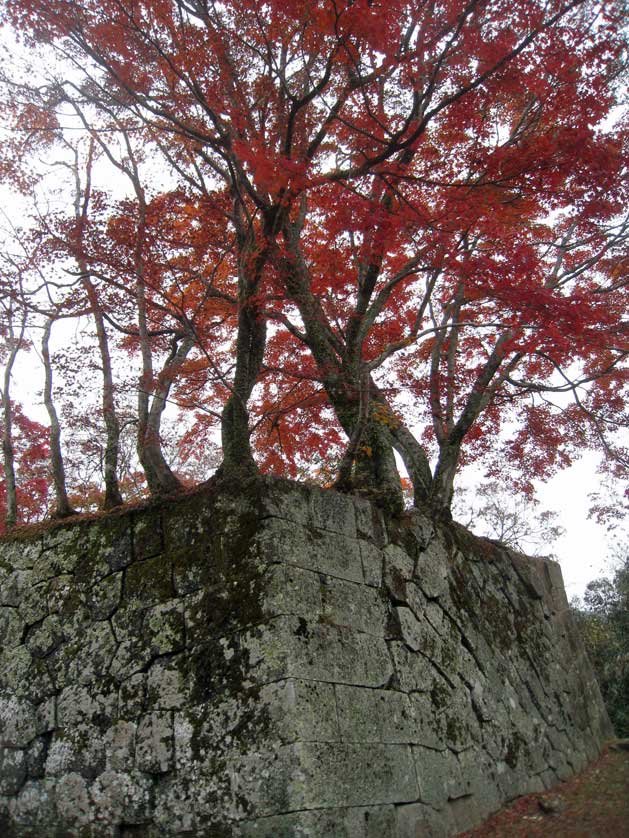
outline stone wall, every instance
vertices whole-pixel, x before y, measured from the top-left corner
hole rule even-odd
[[[515,556],[454,526],[441,532],[421,513],[388,523],[368,502],[280,481],[260,480],[234,490],[198,492],[174,503],[63,526],[0,545],[0,834],[9,838],[132,838],[183,835],[199,838],[409,838],[452,835],[471,826],[518,795],[551,787],[597,756],[604,738],[612,734],[592,673],[570,617],[558,564]]]

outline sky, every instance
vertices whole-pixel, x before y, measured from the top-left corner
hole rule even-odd
[[[596,472],[597,456],[586,453],[581,459],[538,488],[538,496],[543,507],[555,510],[559,513],[559,522],[566,532],[556,543],[554,549],[562,569],[566,591],[569,599],[576,595],[581,596],[588,582],[601,576],[609,576],[613,574],[610,552],[616,542],[623,540],[623,535],[627,530],[621,527],[611,533],[588,517],[590,503],[588,495],[600,487],[600,477]]]

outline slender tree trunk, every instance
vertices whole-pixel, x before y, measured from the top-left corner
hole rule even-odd
[[[106,444],[104,462],[105,497],[103,503],[103,508],[107,510],[123,504],[123,500],[120,490],[117,476],[120,434],[120,428],[115,408],[113,374],[107,334],[102,311],[95,288],[89,278],[85,276],[83,283],[86,290],[94,318],[101,361],[103,380],[102,402],[103,416],[106,432]],[[80,266],[85,274],[88,272]]]
[[[141,262],[141,253],[136,254],[137,270],[136,300],[138,311],[138,327],[142,364],[142,374],[139,382],[138,395],[138,422],[137,449],[138,457],[145,473],[150,493],[156,495],[173,493],[182,489],[182,485],[168,465],[161,450],[160,425],[172,379],[166,384],[165,368],[174,361],[177,352],[175,348],[160,377],[161,381],[155,383],[146,304],[146,291]],[[142,206],[142,214],[146,209]]]
[[[237,194],[234,198],[233,218],[236,231],[239,260],[238,269],[238,324],[236,342],[236,363],[231,393],[223,409],[221,419],[221,436],[223,455],[220,473],[224,475],[258,475],[258,468],[252,453],[250,439],[248,402],[259,375],[266,346],[267,321],[261,307],[255,303],[255,296],[259,290],[264,269],[269,257],[268,231],[256,231],[253,220],[247,215]]]
[[[441,448],[429,497],[429,502],[433,509],[442,513],[448,514],[452,503],[455,477],[457,472],[460,455],[461,445],[454,443],[445,443]]]
[[[226,474],[237,473],[247,473],[256,474],[258,469],[252,454],[250,442],[249,417],[247,405],[261,368],[266,344],[266,320],[251,301],[253,291],[248,282],[239,302],[237,343],[236,348],[236,366],[232,391],[222,411],[221,431],[223,454],[222,472]]]
[[[149,332],[143,250],[146,225],[146,200],[136,169],[131,175],[139,206],[138,230],[134,256],[136,283],[136,300],[138,315],[138,330],[142,364],[142,370],[138,390],[138,422],[137,449],[138,457],[145,473],[150,493],[155,495],[172,493],[182,490],[182,485],[172,472],[163,455],[161,448],[160,428],[161,418],[172,382],[172,375],[181,362],[176,362],[178,347],[173,343],[173,350],[163,369],[158,382],[154,382],[153,358]],[[170,367],[170,373],[165,372],[169,365],[175,365]],[[151,394],[154,400],[151,405]]]
[[[404,424],[400,422],[390,428],[392,443],[395,449],[402,458],[413,487],[415,506],[419,507],[426,503],[430,493],[432,481],[432,475],[427,456],[423,448]]]
[[[151,493],[156,494],[175,493],[183,488],[181,483],[172,471],[163,455],[161,444],[161,419],[168,400],[173,381],[194,344],[194,338],[189,335],[180,340],[174,339],[169,357],[165,363],[154,388],[153,396],[146,420],[141,449],[141,462],[145,472]]]
[[[505,347],[513,337],[513,330],[506,330],[497,340],[484,366],[478,374],[461,414],[454,425],[448,425],[450,431],[439,440],[439,456],[429,498],[429,502],[436,511],[449,514],[454,490],[454,482],[460,459],[463,440],[479,416],[490,402],[498,385],[494,380],[505,357]],[[508,374],[520,360],[518,355],[507,367],[504,374]]]
[[[10,351],[5,368],[2,395],[3,421],[3,432],[2,439],[3,461],[5,480],[6,506],[6,529],[11,530],[17,524],[17,492],[12,429],[13,415],[10,389],[11,383],[12,370],[19,347],[14,343]]]
[[[49,342],[53,319],[49,318],[46,322],[42,340],[42,355],[45,373],[44,392],[44,402],[50,421],[50,452],[51,464],[56,501],[55,517],[66,517],[74,513],[69,503],[67,495],[65,473],[61,445],[61,430],[53,399],[52,388],[53,375],[49,349]]]

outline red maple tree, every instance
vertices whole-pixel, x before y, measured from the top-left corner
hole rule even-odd
[[[4,14],[33,55],[55,55],[54,71],[38,63],[39,84],[8,77],[6,112],[23,138],[19,153],[7,146],[7,165],[21,169],[25,145],[79,127],[132,184],[131,197],[110,210],[105,223],[81,228],[82,272],[106,287],[135,288],[127,346],[139,347],[144,360],[144,390],[155,399],[167,380],[187,407],[199,409],[197,430],[220,418],[224,473],[271,469],[299,474],[316,462],[329,471],[331,452],[340,461],[336,485],[376,496],[399,510],[403,494],[394,452],[401,456],[418,500],[448,510],[458,467],[483,458],[492,473],[510,473],[523,491],[587,447],[596,447],[619,474],[628,460],[614,433],[626,424],[628,135],[626,110],[619,108],[626,71],[626,43],[621,3],[553,0],[415,2],[259,0],[4,0]],[[138,412],[155,453],[143,462],[153,492],[175,489],[145,402]],[[152,374],[150,352],[166,353],[164,329],[178,362],[161,376]]]

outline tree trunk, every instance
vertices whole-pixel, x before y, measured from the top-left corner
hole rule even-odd
[[[186,336],[182,339],[174,339],[169,357],[165,363],[157,381],[144,427],[144,434],[139,447],[140,460],[145,472],[151,494],[170,494],[181,490],[183,486],[171,469],[163,455],[161,445],[161,419],[168,400],[173,380],[194,344],[194,337]]]
[[[232,392],[222,412],[221,432],[223,453],[223,463],[221,469],[223,474],[244,473],[256,474],[258,469],[251,451],[247,404],[261,368],[266,342],[266,320],[256,309],[250,300],[251,294],[247,292],[244,300],[239,303],[237,344],[236,349],[236,367]]]
[[[454,488],[454,480],[457,472],[461,447],[460,443],[447,442],[440,447],[440,453],[428,499],[431,507],[438,513],[448,515],[452,503]]]
[[[368,382],[361,387],[360,361],[353,364],[344,363],[344,345],[333,333],[321,308],[320,302],[311,292],[308,268],[299,247],[299,227],[286,223],[284,233],[290,256],[279,261],[287,293],[298,309],[305,329],[307,343],[315,360],[330,402],[342,427],[349,439],[347,454],[341,465],[337,487],[342,490],[359,493],[373,498],[393,512],[399,512],[404,508],[400,479],[394,456],[390,431],[380,415],[382,411],[373,400],[372,385]]]
[[[17,497],[13,441],[12,424],[13,417],[10,390],[12,368],[17,354],[17,348],[12,347],[4,373],[4,383],[2,395],[3,421],[2,447],[5,482],[6,504],[6,529],[11,530],[17,524]]]
[[[95,323],[103,376],[103,387],[102,398],[103,416],[106,432],[106,444],[104,462],[105,496],[102,507],[106,510],[123,504],[123,499],[120,491],[117,474],[119,450],[120,428],[115,408],[113,375],[107,335],[102,311],[95,288],[89,278],[85,276],[83,283],[87,293]],[[87,273],[84,266],[80,265],[83,272]]]
[[[391,436],[387,427],[382,424],[380,416],[372,411],[363,439],[364,443],[356,461],[354,474],[355,491],[369,497],[392,514],[400,514],[404,508],[404,503],[400,477],[393,451]]]
[[[50,421],[50,453],[53,481],[55,489],[56,505],[54,517],[66,517],[74,513],[67,496],[65,473],[61,445],[61,433],[60,426],[52,395],[52,368],[49,349],[49,342],[53,319],[49,318],[46,323],[42,340],[42,355],[45,373],[44,392],[44,402]]]
[[[403,461],[412,484],[414,495],[414,504],[418,507],[422,506],[428,499],[432,483],[432,475],[425,451],[409,430],[401,422],[391,427],[392,444],[400,455]]]

